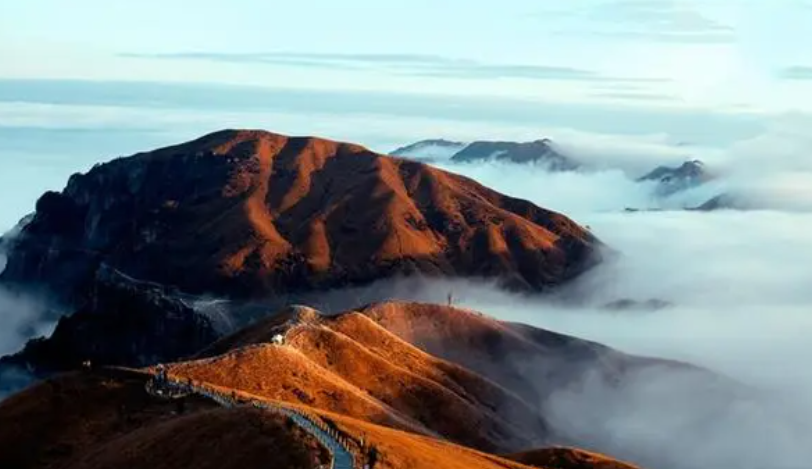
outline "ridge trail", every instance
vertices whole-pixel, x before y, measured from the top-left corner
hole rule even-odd
[[[196,394],[209,399],[226,408],[232,408],[248,404],[263,410],[288,417],[298,426],[317,440],[329,451],[332,457],[330,469],[357,469],[354,456],[340,435],[326,426],[318,424],[316,420],[299,410],[281,405],[255,400],[246,401],[198,384],[192,384],[168,377],[163,377],[159,375],[153,375],[153,379],[147,384],[147,391],[160,397],[170,396],[174,393]],[[163,394],[164,390],[169,393]]]

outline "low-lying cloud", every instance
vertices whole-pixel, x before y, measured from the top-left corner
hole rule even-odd
[[[50,336],[55,326],[53,321],[41,319],[47,310],[47,306],[35,298],[26,295],[13,292],[0,288],[0,317],[2,317],[2,326],[0,330],[0,357],[20,351],[27,341],[32,338]]]
[[[701,147],[677,142],[667,135],[655,135],[628,137],[617,135],[579,132],[571,129],[550,129],[543,135],[552,137],[557,150],[584,165],[584,171],[569,173],[549,173],[542,167],[536,168],[508,163],[457,164],[449,160],[440,164],[444,169],[470,176],[491,187],[511,195],[531,200],[543,206],[575,215],[628,208],[657,209],[678,209],[698,206],[721,194],[730,194],[740,206],[752,209],[807,212],[812,211],[812,161],[807,157],[812,151],[812,139],[805,130],[812,124],[812,119],[800,116],[787,116],[773,122],[766,130],[752,137],[742,139],[724,148]],[[638,183],[637,178],[661,165],[674,167],[694,158],[703,161],[715,180],[666,197],[655,197],[655,183]]]
[[[671,469],[742,468],[802,469],[812,457],[808,442],[812,439],[812,373],[807,364],[812,357],[812,316],[808,315],[812,299],[812,237],[812,213],[807,201],[812,193],[812,168],[808,157],[812,148],[803,119],[776,121],[767,132],[709,155],[708,162],[720,179],[677,196],[679,202],[694,202],[724,191],[742,195],[757,210],[712,212],[662,211],[623,213],[622,207],[655,205],[650,189],[616,170],[550,174],[515,165],[496,163],[445,166],[507,193],[568,214],[589,228],[620,254],[568,287],[582,305],[573,307],[502,293],[487,285],[459,282],[428,286],[420,295],[441,302],[449,290],[461,304],[508,321],[520,322],[604,343],[630,353],[681,360],[701,366],[737,381],[758,398],[708,403],[695,393],[695,377],[663,370],[634,378],[616,390],[597,380],[588,381],[581,389],[558,392],[545,406],[546,415],[560,431],[580,437],[588,446],[632,459],[646,467]],[[623,298],[637,301],[662,300],[672,305],[659,311],[608,311],[601,306]]]
[[[55,325],[53,321],[43,319],[47,308],[46,302],[24,293],[9,290],[0,285],[0,320],[3,324],[0,328],[0,357],[19,351],[30,338],[50,335]],[[0,276],[7,266],[7,253],[27,221],[23,220],[16,227],[5,234],[0,239]]]
[[[519,322],[604,343],[628,353],[679,360],[705,367],[740,384],[741,391],[752,398],[708,400],[704,392],[714,395],[705,379],[695,374],[665,369],[630,375],[618,389],[600,380],[588,380],[579,388],[556,392],[544,406],[545,416],[557,429],[589,447],[640,463],[644,467],[667,469],[705,469],[709,467],[745,469],[801,469],[812,455],[808,442],[812,437],[812,373],[806,363],[812,358],[812,317],[807,313],[812,302],[810,262],[812,258],[812,242],[806,234],[812,227],[812,215],[772,211],[701,213],[690,212],[610,213],[585,215],[582,219],[621,255],[599,267],[571,286],[583,304],[572,306],[500,292],[491,285],[472,282],[433,282],[398,290],[390,288],[391,297],[443,303],[450,291],[458,304],[508,321]],[[601,307],[605,302],[626,298],[641,301],[654,298],[669,301],[673,306],[657,311],[610,311]],[[539,388],[549,389],[550,383],[540,383]]]

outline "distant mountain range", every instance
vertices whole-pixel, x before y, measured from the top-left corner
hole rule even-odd
[[[552,172],[575,171],[591,171],[590,166],[579,161],[576,155],[563,154],[551,139],[543,139],[529,142],[477,141],[466,143],[441,139],[425,140],[394,150],[391,154],[399,157],[434,163],[453,163],[502,162],[537,166],[540,170]],[[716,179],[716,175],[700,160],[690,160],[676,166],[660,166],[634,180],[642,184],[653,184],[652,196],[661,199],[667,199],[675,195],[701,186]],[[708,211],[722,209],[744,209],[744,205],[731,194],[718,194],[705,202],[695,206],[686,206],[682,209]],[[631,208],[635,211],[640,208]]]
[[[520,164],[535,164],[540,165],[551,171],[572,171],[581,168],[580,164],[556,150],[551,140],[545,139],[529,142],[489,141],[477,141],[469,143],[463,143],[440,139],[423,141],[394,150],[391,155],[431,162],[439,162],[448,161],[458,163],[469,163],[489,161],[503,161]]]

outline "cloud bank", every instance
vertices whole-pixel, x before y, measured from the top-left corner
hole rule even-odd
[[[558,428],[616,456],[627,457],[645,466],[669,469],[750,468],[800,469],[806,467],[812,455],[808,443],[812,438],[812,373],[806,363],[812,358],[812,316],[808,315],[812,299],[812,239],[807,235],[812,229],[812,175],[809,157],[812,147],[805,120],[796,116],[774,122],[766,132],[710,154],[707,158],[720,177],[718,181],[680,195],[682,201],[698,200],[720,190],[745,195],[757,210],[703,213],[679,211],[622,213],[623,206],[653,204],[649,191],[618,170],[550,174],[518,166],[492,163],[477,165],[445,165],[448,169],[466,174],[501,191],[571,215],[621,254],[583,277],[570,289],[585,305],[565,308],[556,303],[512,296],[480,284],[459,283],[436,286],[429,296],[441,302],[445,291],[452,290],[463,305],[509,321],[520,322],[601,342],[630,353],[681,360],[712,369],[754,390],[759,399],[735,401],[721,414],[717,403],[704,402],[693,394],[695,378],[678,373],[660,372],[639,377],[618,391],[594,379],[579,390],[559,393],[547,404],[546,413]],[[620,299],[668,301],[673,306],[659,311],[607,311],[600,306]]]
[[[451,290],[459,304],[508,321],[524,323],[604,343],[629,353],[681,360],[710,369],[737,382],[755,397],[719,402],[699,397],[709,384],[695,375],[672,370],[658,370],[634,376],[619,389],[591,379],[580,389],[560,391],[544,404],[545,414],[557,430],[573,436],[586,446],[651,467],[666,469],[705,469],[709,467],[748,469],[801,469],[812,455],[808,442],[812,437],[812,373],[806,363],[812,358],[812,317],[808,314],[812,293],[808,288],[812,275],[807,267],[812,259],[812,241],[805,235],[812,226],[812,215],[766,210],[762,212],[595,214],[581,218],[621,255],[617,259],[600,267],[572,286],[586,305],[575,307],[499,292],[490,285],[470,282],[433,282],[417,288],[408,282],[388,293],[394,298],[441,302]],[[608,311],[599,305],[622,297],[643,301],[654,297],[672,302],[674,306],[655,312]],[[537,383],[543,389],[550,383]]]

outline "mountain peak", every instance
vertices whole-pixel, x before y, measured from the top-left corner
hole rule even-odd
[[[43,283],[58,290],[75,290],[77,283],[92,279],[100,261],[136,278],[172,285],[190,293],[215,293],[232,297],[262,297],[287,292],[316,290],[368,283],[382,278],[412,274],[500,278],[514,287],[538,291],[575,277],[593,264],[600,243],[586,230],[564,216],[494,191],[472,180],[416,162],[376,154],[361,146],[310,137],[293,137],[257,130],[224,130],[182,144],[142,153],[96,166],[86,174],[73,176],[65,190],[42,197],[35,215],[11,250],[3,280]]]
[[[713,175],[708,171],[706,166],[702,161],[694,159],[686,161],[678,166],[660,166],[638,179],[638,182],[654,182],[658,184],[655,190],[658,195],[666,197],[675,193],[701,185],[713,179]]]
[[[526,164],[532,163],[546,165],[551,171],[570,171],[578,169],[580,165],[566,156],[558,152],[553,146],[551,140],[547,138],[524,143],[500,141],[478,141],[470,144],[452,157],[452,161],[459,162],[494,161],[504,161],[513,163]]]
[[[553,171],[569,171],[578,169],[580,165],[561,153],[556,149],[552,140],[548,138],[543,138],[528,142],[494,141],[476,141],[466,144],[442,139],[424,140],[395,150],[391,155],[409,158],[427,162],[440,161],[450,161],[458,163],[464,163],[488,161],[496,161],[520,164],[541,164]]]

